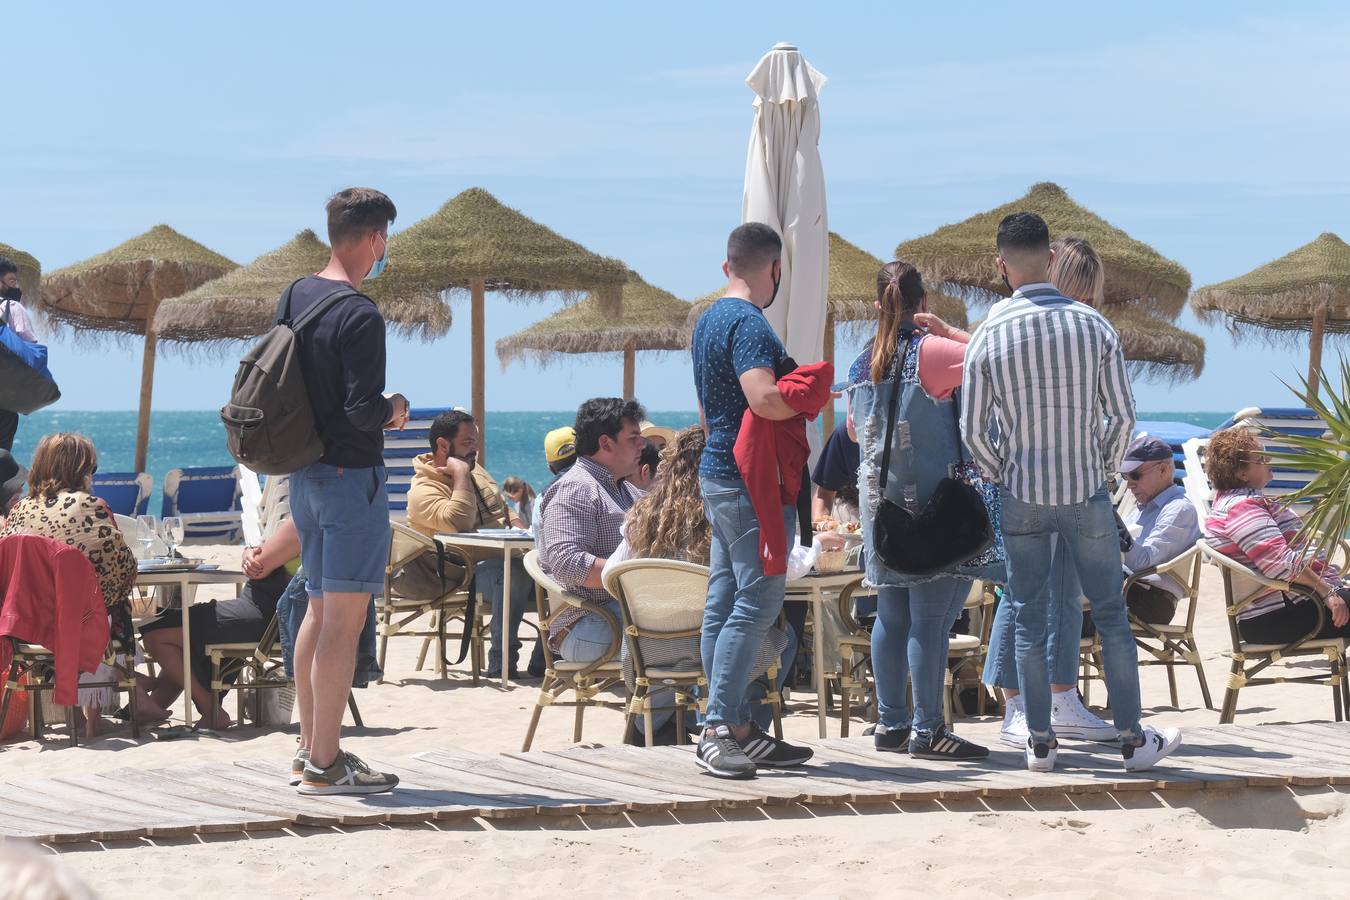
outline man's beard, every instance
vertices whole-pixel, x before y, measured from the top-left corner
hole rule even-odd
[[[476,467],[477,453],[475,452],[462,456],[455,457],[466,463],[471,469]]]

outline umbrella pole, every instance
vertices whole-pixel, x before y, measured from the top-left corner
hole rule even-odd
[[[823,338],[823,359],[833,365],[835,354],[835,321],[832,313],[827,313]],[[827,441],[835,429],[835,415],[834,400],[831,398],[823,409],[821,418],[823,434]]]
[[[153,325],[155,311],[152,307],[147,316],[144,339],[143,360],[139,406],[137,438],[135,454],[134,471],[140,474],[146,470],[154,370],[157,342],[157,334]]]
[[[628,400],[633,400],[635,392],[635,348],[630,345],[624,348],[623,363],[623,399]]]
[[[1325,301],[1318,305],[1314,312],[1311,331],[1309,368],[1308,377],[1309,393],[1315,396],[1318,393],[1324,332],[1328,313],[1327,305]]]
[[[479,429],[480,436],[479,461],[485,463],[487,432],[485,417],[485,342],[484,330],[485,282],[482,278],[471,281],[471,315],[472,413]]]

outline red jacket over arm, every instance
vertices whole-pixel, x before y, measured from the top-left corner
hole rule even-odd
[[[795,505],[801,484],[801,475],[810,453],[804,422],[814,418],[831,398],[830,386],[833,379],[833,365],[827,361],[800,367],[778,380],[777,387],[784,400],[800,414],[792,419],[773,421],[758,416],[746,409],[734,450],[736,460],[760,525],[760,554],[766,576],[785,575],[788,550],[782,507]]]
[[[0,638],[12,637],[26,643],[38,644],[53,651],[56,670],[55,703],[69,707],[77,703],[78,672],[94,672],[102,660],[110,638],[108,616],[94,567],[79,550],[42,536],[12,535],[0,540],[0,577],[4,582],[0,611]],[[0,639],[0,673],[7,676],[11,660],[11,642]]]

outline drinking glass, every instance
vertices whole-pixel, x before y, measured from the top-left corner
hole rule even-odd
[[[167,554],[170,558],[174,557],[177,548],[184,538],[184,526],[181,517],[164,517],[161,522],[161,529],[160,533],[167,546]]]
[[[138,539],[142,547],[142,559],[148,559],[152,557],[152,549],[155,538],[158,532],[158,523],[156,517],[152,515],[144,515],[136,517],[139,528]]]

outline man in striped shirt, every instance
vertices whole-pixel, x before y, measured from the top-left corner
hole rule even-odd
[[[1047,642],[1051,571],[1056,542],[1062,542],[1073,560],[1101,637],[1109,697],[1127,771],[1148,768],[1180,744],[1180,732],[1142,727],[1136,651],[1123,602],[1123,572],[1113,509],[1104,483],[1124,455],[1134,423],[1133,402],[1118,334],[1095,309],[1062,296],[1049,281],[1049,228],[1038,215],[1024,212],[1007,216],[998,227],[996,265],[1013,296],[996,304],[969,344],[965,358],[962,433],[974,459],[1000,486],[1003,532],[1008,558],[1008,592],[1015,623],[1015,652],[1030,737],[1025,752],[1029,770],[1052,770],[1057,746],[1052,727]],[[1079,597],[1054,597],[1054,603],[1079,603]]]

